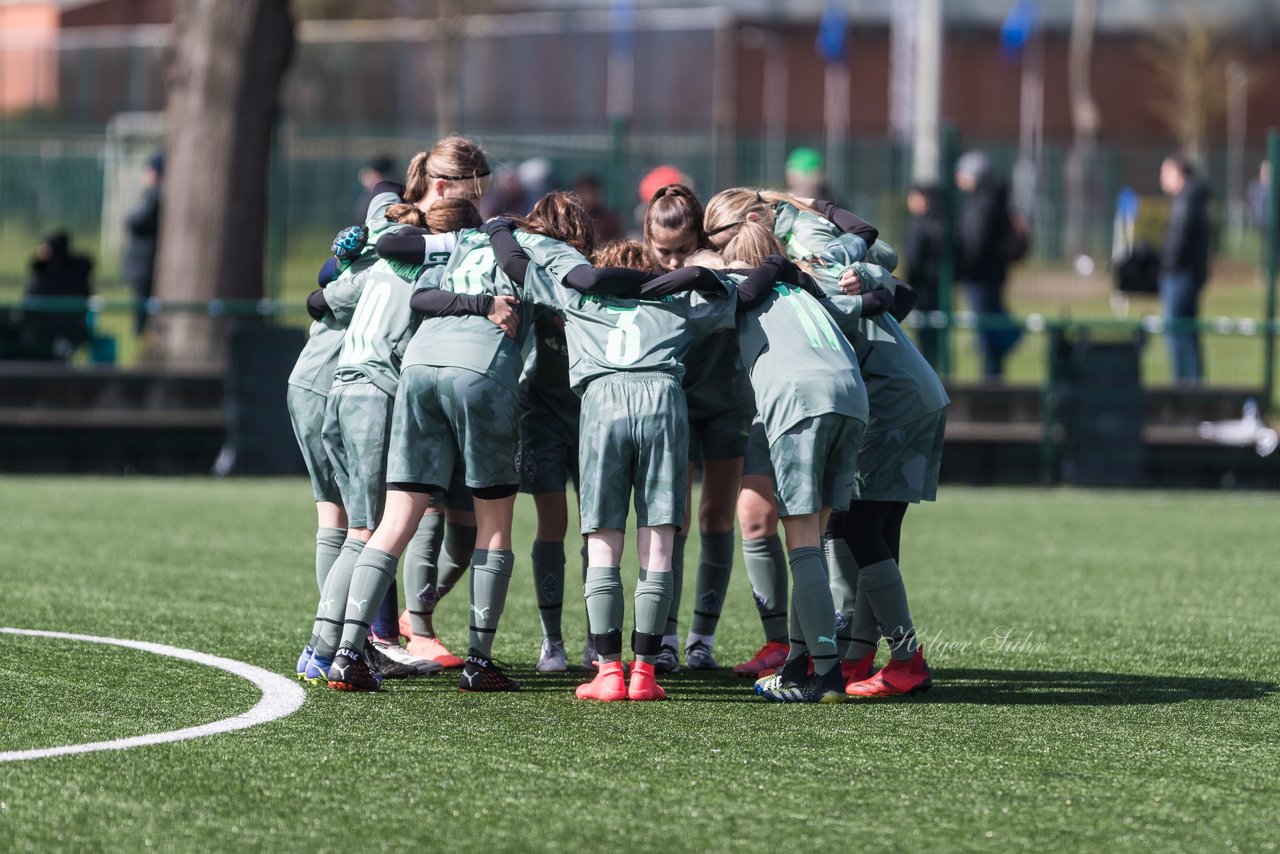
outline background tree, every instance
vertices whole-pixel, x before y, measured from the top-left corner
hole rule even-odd
[[[176,5],[167,102],[168,141],[161,238],[156,270],[156,296],[165,301],[204,302],[213,299],[258,299],[263,295],[269,157],[281,83],[294,47],[294,23],[287,0],[179,0]],[[162,362],[221,361],[225,353],[225,321],[197,314],[160,314],[153,328],[150,358]]]
[[[1095,188],[1090,186],[1089,176],[1093,174],[1097,135],[1100,127],[1100,114],[1091,92],[1091,70],[1097,8],[1096,0],[1076,0],[1073,13],[1068,60],[1068,87],[1074,138],[1065,163],[1065,222],[1064,245],[1068,258],[1082,252],[1086,244],[1086,224],[1089,219],[1089,202]]]
[[[1197,5],[1189,2],[1183,5],[1182,20],[1152,31],[1142,48],[1141,52],[1155,81],[1155,94],[1149,107],[1175,138],[1182,153],[1196,160],[1202,160],[1207,150],[1207,140],[1211,129],[1219,123],[1226,109],[1226,71],[1231,58],[1228,53],[1224,33],[1204,20]]]

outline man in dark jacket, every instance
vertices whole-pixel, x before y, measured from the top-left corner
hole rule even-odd
[[[1193,325],[1199,314],[1199,297],[1208,276],[1209,240],[1209,189],[1190,162],[1180,156],[1170,156],[1162,162],[1159,183],[1163,192],[1172,197],[1170,216],[1165,232],[1160,262],[1160,293],[1166,328],[1165,337],[1169,351],[1174,381],[1181,384],[1198,384],[1204,374],[1198,333]]]
[[[937,311],[941,260],[947,237],[941,189],[935,186],[918,184],[911,187],[907,197],[907,206],[910,215],[905,227],[902,258],[905,264],[905,277],[915,290],[918,300],[915,308],[928,324],[930,312]],[[938,329],[926,324],[916,332],[921,353],[936,368],[938,351]]]
[[[149,159],[143,174],[144,191],[140,199],[126,216],[125,222],[128,233],[121,266],[121,276],[130,284],[135,300],[135,333],[141,335],[147,320],[146,302],[152,296],[155,260],[157,251],[164,161],[162,153],[156,153]]]
[[[1013,325],[1003,301],[1003,295],[1008,273],[1008,250],[1012,229],[1007,185],[993,173],[986,155],[978,151],[968,151],[957,160],[955,178],[962,197],[955,232],[956,277],[971,310],[978,315],[977,345],[981,356],[983,379],[989,382],[998,381],[1002,376],[1004,359],[1020,339],[1020,330]]]
[[[68,359],[77,347],[89,340],[86,300],[92,295],[91,276],[93,264],[89,258],[72,252],[68,233],[59,231],[46,238],[39,247],[31,265],[31,274],[23,298],[23,320],[19,333],[19,357],[34,359]]]

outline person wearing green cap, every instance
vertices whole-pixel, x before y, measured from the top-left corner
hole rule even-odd
[[[786,161],[785,179],[788,193],[803,198],[811,198],[832,199],[831,193],[826,183],[824,157],[818,150],[810,147],[798,147],[791,152]]]

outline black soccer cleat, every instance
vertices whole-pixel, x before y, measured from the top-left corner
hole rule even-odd
[[[328,686],[334,690],[375,692],[380,690],[381,677],[371,669],[363,653],[344,647],[338,651],[328,669]]]
[[[519,690],[519,683],[507,675],[495,661],[480,654],[472,648],[465,660],[459,682],[459,690],[466,692],[502,692]]]

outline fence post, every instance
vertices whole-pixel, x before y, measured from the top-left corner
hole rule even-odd
[[[627,154],[628,119],[620,115],[609,118],[609,142],[608,161],[605,192],[607,208],[621,213],[625,217],[630,208],[627,202],[628,198],[624,184]]]
[[[1276,327],[1277,291],[1277,277],[1280,273],[1280,189],[1277,184],[1280,174],[1280,133],[1273,127],[1267,134],[1267,155],[1270,166],[1271,179],[1269,185],[1268,210],[1266,233],[1266,294],[1263,379],[1263,411],[1269,415],[1275,402],[1273,393],[1275,364],[1275,342],[1278,331]]]
[[[938,170],[938,185],[942,188],[944,232],[939,270],[938,311],[945,317],[945,326],[938,330],[937,371],[943,379],[949,378],[952,370],[952,360],[954,316],[955,255],[953,238],[958,204],[957,189],[955,184],[954,169],[958,145],[957,134],[954,125],[948,122],[941,127],[941,140]]]

